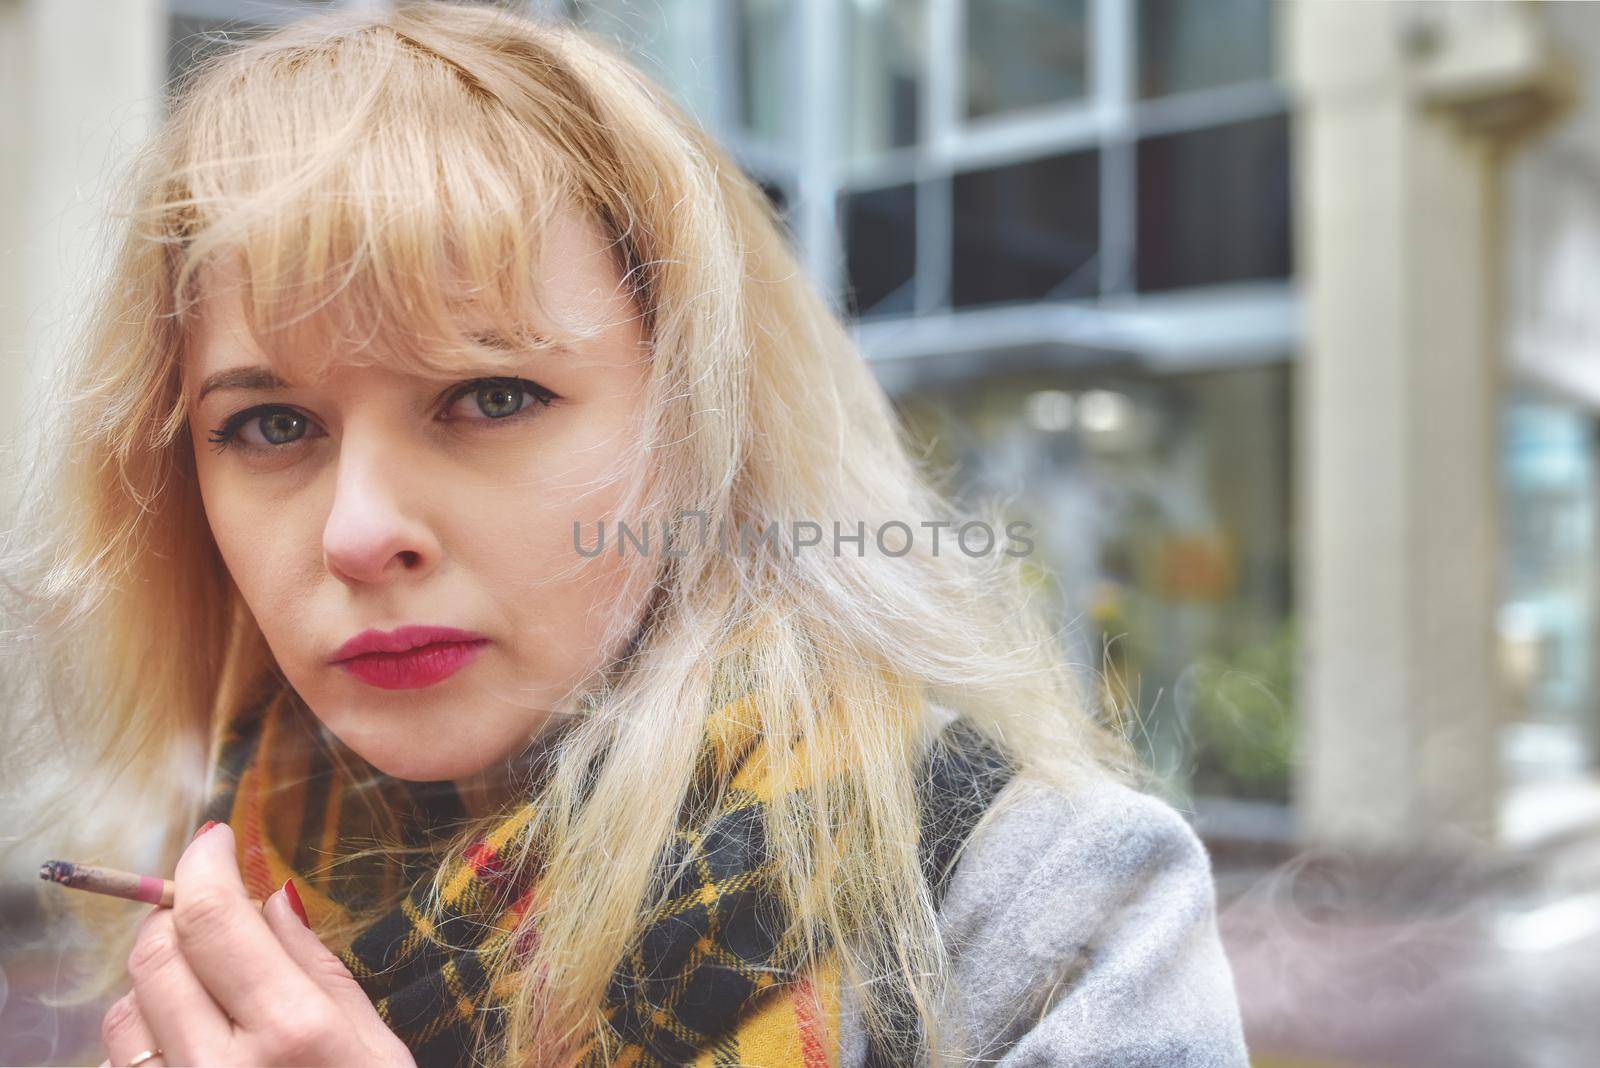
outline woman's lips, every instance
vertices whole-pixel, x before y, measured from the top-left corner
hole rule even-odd
[[[339,661],[339,666],[352,675],[371,685],[385,689],[408,689],[425,687],[440,682],[465,666],[478,655],[489,639],[464,642],[440,642],[419,647],[403,653],[368,653]]]

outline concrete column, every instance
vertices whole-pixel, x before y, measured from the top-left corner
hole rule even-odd
[[[1297,392],[1298,482],[1301,488],[1299,600],[1305,647],[1299,695],[1302,746],[1295,787],[1300,833],[1310,842],[1373,852],[1468,848],[1496,837],[1499,700],[1493,633],[1498,601],[1497,436],[1502,360],[1498,345],[1497,175],[1504,146],[1550,111],[1553,99],[1537,17],[1522,5],[1302,2],[1287,4],[1286,62],[1295,94],[1296,237],[1307,334]]]
[[[100,247],[111,177],[129,149],[146,137],[160,114],[166,51],[166,4],[160,0],[14,0],[0,4],[0,133],[5,165],[0,168],[0,474],[0,510],[12,507],[18,458],[27,455],[27,443],[17,438],[23,411],[42,400],[34,386],[39,373],[70,338],[72,323],[85,305],[104,256]]]

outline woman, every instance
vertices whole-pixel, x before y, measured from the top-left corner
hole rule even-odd
[[[15,729],[17,770],[71,755],[82,762],[24,842],[175,878],[176,904],[128,922],[119,902],[75,901],[104,945],[105,972],[84,994],[128,985],[101,1023],[108,1064],[861,1064],[1244,1065],[1245,1051],[1205,850],[1177,812],[1144,792],[1116,721],[1087,700],[1018,576],[1019,540],[995,541],[1003,523],[956,512],[913,463],[884,394],[792,254],[767,200],[710,139],[610,48],[579,31],[478,8],[423,4],[312,17],[215,59],[193,78],[135,169],[129,223],[83,344],[61,363],[30,503],[10,542],[15,706],[50,710]]]

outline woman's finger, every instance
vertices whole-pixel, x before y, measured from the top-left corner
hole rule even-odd
[[[297,1034],[322,1031],[319,1008],[333,1009],[329,999],[285,950],[247,894],[238,870],[233,830],[223,822],[200,835],[187,848],[177,863],[174,879],[176,886],[173,920],[182,952],[191,969],[222,1010],[248,1033],[270,1035],[283,1031],[288,1022]]]
[[[344,1017],[355,1043],[350,1062],[373,1062],[398,1066],[415,1064],[409,1049],[387,1026],[366,993],[342,962],[309,927],[291,902],[286,885],[267,899],[262,911],[270,927],[283,944],[286,951],[329,997]],[[365,1051],[373,1056],[361,1056],[359,1051]]]
[[[140,1010],[135,994],[131,991],[111,1005],[101,1019],[101,1037],[107,1051],[108,1065],[125,1066],[141,1053],[160,1048]],[[145,1062],[149,1065],[163,1066],[167,1063],[164,1058],[157,1057]]]
[[[165,1049],[169,1063],[195,1064],[213,1060],[229,1043],[233,1025],[189,965],[182,952],[171,909],[156,908],[141,922],[127,966],[142,1017],[157,1041],[151,1046]]]
[[[295,910],[285,889],[280,887],[263,905],[262,914],[287,953],[318,986],[354,1021],[379,1020],[368,996],[343,963],[306,924]]]

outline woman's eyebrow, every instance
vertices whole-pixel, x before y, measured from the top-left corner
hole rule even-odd
[[[261,391],[289,390],[294,386],[267,367],[256,365],[232,367],[215,373],[203,380],[197,391],[194,403],[197,407],[211,392],[226,390]],[[516,351],[524,346],[488,329],[469,333],[470,340],[485,347],[502,351]],[[542,335],[535,335],[536,342],[544,342],[537,350],[559,355],[571,355],[570,350],[563,344],[546,342]]]
[[[516,347],[515,343],[501,334],[491,330],[485,329],[467,333],[468,339],[474,343],[488,348],[506,350],[510,350]]]
[[[197,406],[211,392],[222,390],[245,390],[254,391],[285,390],[291,388],[290,384],[269,368],[260,366],[239,366],[214,373],[203,380],[198,390],[195,401]]]
[[[510,338],[494,330],[486,328],[467,332],[465,336],[474,343],[493,350],[508,352],[531,352],[566,357],[574,355],[566,344],[553,341],[544,333],[530,332],[519,338]]]

